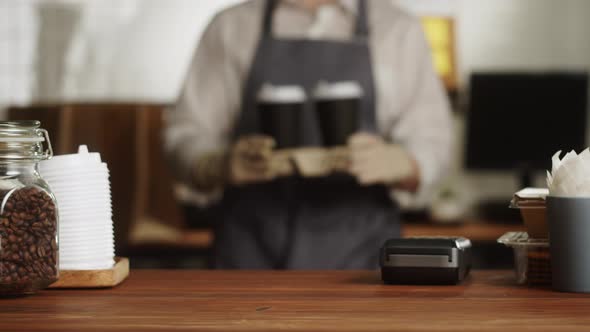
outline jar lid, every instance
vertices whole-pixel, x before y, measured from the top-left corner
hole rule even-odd
[[[77,153],[54,156],[52,159],[41,162],[40,167],[41,173],[48,171],[57,169],[61,171],[67,171],[77,169],[87,170],[93,167],[100,166],[102,162],[100,154],[96,152],[90,153],[86,145],[80,145]]]
[[[40,122],[35,120],[23,120],[19,121],[0,121],[0,160],[40,160],[52,158],[53,153],[48,133],[45,129],[40,128]],[[47,146],[47,150],[44,149],[43,145],[44,141]]]

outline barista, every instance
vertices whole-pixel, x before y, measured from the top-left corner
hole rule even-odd
[[[430,53],[418,20],[397,8],[390,1],[280,0],[252,0],[236,5],[217,14],[204,33],[193,59],[179,102],[167,115],[166,147],[180,176],[200,191],[222,189],[221,216],[216,229],[215,261],[218,268],[360,269],[377,267],[377,248],[388,238],[400,236],[399,209],[389,192],[394,189],[420,195],[429,191],[448,165],[451,145],[451,119],[444,91],[432,68]],[[360,131],[350,137],[348,144],[349,160],[344,176],[329,176],[310,178],[283,175],[273,171],[273,139],[260,135],[257,95],[264,84],[297,85],[310,92],[319,81],[355,81],[362,89]],[[319,127],[313,117],[301,115],[304,119],[301,146],[317,146],[323,144],[311,133]]]

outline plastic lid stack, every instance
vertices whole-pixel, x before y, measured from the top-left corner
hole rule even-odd
[[[55,156],[51,159],[40,163],[40,173],[48,183],[56,197],[59,215],[59,264],[61,270],[89,270],[110,269],[114,264],[114,241],[109,171],[106,163],[102,162],[99,153],[89,153],[86,145],[81,145],[77,154]]]

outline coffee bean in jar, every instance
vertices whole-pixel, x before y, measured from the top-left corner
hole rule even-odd
[[[47,184],[38,173],[38,162],[52,156],[51,148],[46,151],[42,147],[44,142],[50,147],[48,133],[39,127],[39,121],[19,121],[17,122],[0,122],[0,296],[14,296],[32,294],[48,286],[58,279],[58,214],[55,199]]]

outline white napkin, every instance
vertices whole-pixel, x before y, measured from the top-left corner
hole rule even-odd
[[[551,172],[547,171],[547,185],[551,196],[584,197],[590,197],[590,150],[587,148],[578,155],[574,150],[570,151],[560,160],[561,150],[554,154],[552,158],[552,168]]]

